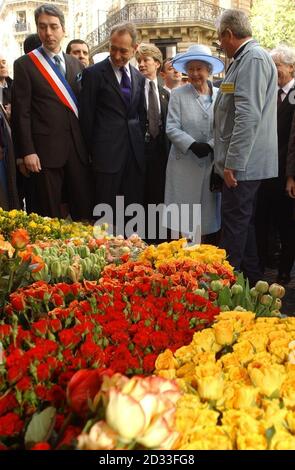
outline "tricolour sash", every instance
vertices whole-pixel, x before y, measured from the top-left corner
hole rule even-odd
[[[34,50],[28,54],[28,55],[37,68],[49,84],[62,103],[66,106],[73,111],[78,119],[78,105],[77,100],[70,86],[67,81],[56,66],[48,56],[47,56],[42,47]]]

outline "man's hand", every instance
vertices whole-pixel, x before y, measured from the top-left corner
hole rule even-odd
[[[238,183],[234,175],[234,170],[229,169],[225,168],[224,171],[224,181],[227,187],[230,188],[236,188],[238,185]]]
[[[23,159],[18,159],[17,162],[17,167],[19,171],[23,176],[28,177],[30,176],[30,171],[28,170],[27,169],[24,163]]]
[[[286,187],[286,191],[290,197],[295,199],[295,181],[293,177],[288,177],[287,180]]]
[[[27,170],[34,173],[38,173],[42,170],[39,158],[37,154],[31,154],[24,157],[24,163]]]

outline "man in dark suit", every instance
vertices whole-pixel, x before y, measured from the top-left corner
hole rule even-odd
[[[61,217],[61,209],[62,187],[66,186],[69,199],[70,212],[73,219],[78,220],[91,218],[93,206],[91,199],[91,182],[89,172],[88,156],[81,134],[77,114],[76,96],[79,92],[80,86],[78,77],[83,68],[78,60],[62,53],[60,44],[65,34],[64,14],[55,6],[45,4],[35,10],[35,19],[38,33],[43,46],[18,59],[14,65],[14,82],[12,98],[12,121],[14,141],[17,158],[23,158],[25,169],[31,173],[35,183],[36,195],[32,204],[33,211],[45,216],[56,217]]]
[[[290,139],[291,126],[295,108],[294,100],[290,99],[294,94],[295,86],[294,73],[295,75],[295,50],[287,46],[282,45],[270,52],[277,68],[278,76],[278,97],[277,120],[278,141],[279,173],[278,177],[263,181],[258,196],[256,222],[258,241],[258,250],[262,267],[266,264],[270,254],[269,252],[273,251],[272,234],[277,231],[281,248],[279,260],[277,281],[283,284],[287,284],[290,280],[290,275],[295,257],[295,224],[293,218],[293,202],[286,192],[287,177],[290,175],[286,171],[289,138]]]
[[[133,203],[142,204],[144,193],[145,161],[144,150],[144,128],[145,124],[144,101],[144,78],[129,62],[133,56],[137,46],[136,39],[136,30],[133,24],[127,23],[114,26],[110,36],[110,57],[84,70],[82,82],[82,89],[80,97],[80,122],[84,139],[91,157],[95,180],[95,204],[108,204],[115,213],[116,205],[116,196],[124,196],[126,206]]]
[[[145,78],[145,106],[147,117],[146,123],[145,144],[145,154],[147,162],[147,167],[145,181],[145,187],[144,202],[146,214],[146,239],[154,243],[161,240],[159,230],[161,225],[154,220],[154,232],[147,233],[148,225],[148,209],[150,204],[163,204],[165,191],[166,169],[170,145],[166,133],[166,123],[170,93],[160,85],[157,78],[163,63],[163,59],[161,51],[154,44],[141,44],[138,48],[135,55],[140,71]]]

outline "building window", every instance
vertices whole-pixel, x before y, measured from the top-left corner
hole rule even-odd
[[[25,24],[26,22],[26,12],[24,11],[18,11],[16,14],[16,23],[19,24]]]

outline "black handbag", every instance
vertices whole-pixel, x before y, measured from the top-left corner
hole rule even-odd
[[[217,193],[222,191],[223,184],[223,180],[215,171],[214,164],[211,171],[210,180],[210,191],[214,193]]]

